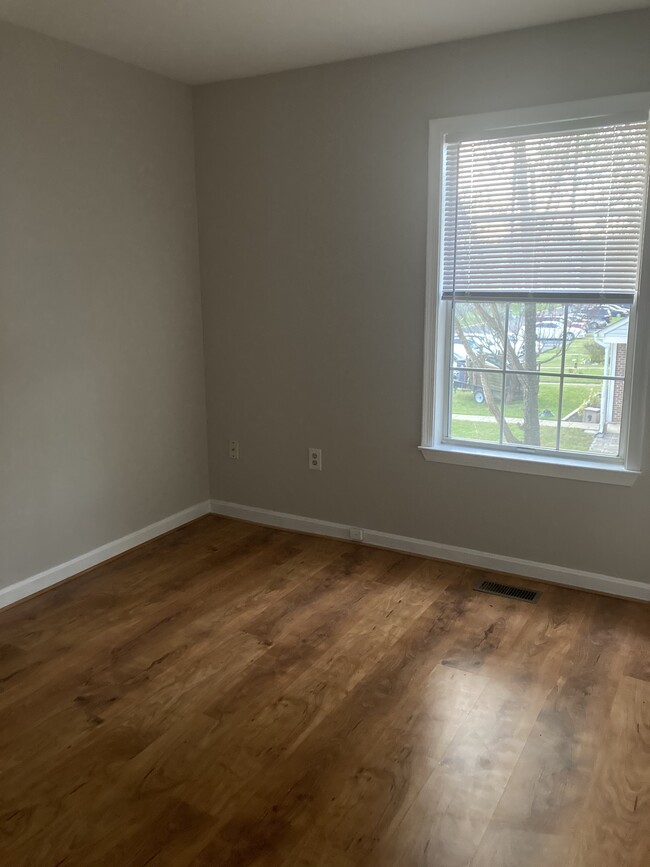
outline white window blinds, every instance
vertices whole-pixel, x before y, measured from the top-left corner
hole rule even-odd
[[[541,131],[530,128],[472,137],[447,137],[444,148],[442,267],[442,298],[462,300],[561,300],[571,302],[631,303],[637,288],[646,187],[647,153],[647,121],[610,121],[599,119],[596,124],[561,125]]]

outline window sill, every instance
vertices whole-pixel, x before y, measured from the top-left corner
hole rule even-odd
[[[559,460],[543,455],[522,455],[482,449],[462,448],[446,445],[419,447],[425,460],[535,475],[627,486],[632,486],[639,476],[641,472],[605,462],[580,462],[563,459]]]

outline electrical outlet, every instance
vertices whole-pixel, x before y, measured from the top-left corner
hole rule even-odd
[[[349,533],[351,540],[359,541],[363,541],[363,530],[359,528],[350,528]]]
[[[239,454],[239,442],[236,440],[229,440],[229,452],[230,458],[238,460],[240,455]]]
[[[309,448],[308,452],[309,456],[309,470],[322,470],[322,450],[317,448]]]

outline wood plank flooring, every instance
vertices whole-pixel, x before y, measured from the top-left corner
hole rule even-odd
[[[535,606],[474,592],[478,571],[347,543],[274,530],[209,516],[0,614],[0,864],[13,866],[188,865],[207,867],[553,867],[647,867],[650,863],[650,606],[519,580],[544,592]]]

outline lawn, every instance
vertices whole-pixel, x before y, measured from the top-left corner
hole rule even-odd
[[[593,335],[589,334],[585,337],[576,339],[567,345],[565,365],[565,372],[569,374],[592,375],[597,377],[604,375],[604,349],[596,344]],[[540,355],[540,364],[542,372],[553,373],[560,373],[561,365],[561,354],[552,350]],[[600,355],[601,361],[596,360]]]
[[[451,435],[455,438],[485,442],[499,443],[499,428],[496,422],[483,422],[459,420],[453,420],[452,429]],[[588,433],[581,429],[571,428],[564,428],[561,433],[560,448],[572,451],[588,451],[593,440],[593,433]],[[542,426],[540,433],[541,446],[554,449],[556,445],[556,426]],[[523,435],[520,429],[515,429],[515,436],[520,437],[523,445]]]
[[[564,418],[583,404],[590,403],[589,398],[593,396],[595,391],[599,391],[599,384],[591,380],[585,383],[570,381],[565,381],[562,409],[562,417]],[[455,391],[453,399],[453,415],[465,415],[493,417],[486,403],[482,404],[476,404],[472,390],[464,389]],[[539,388],[538,402],[540,417],[557,418],[559,407],[559,386],[556,382],[542,381]],[[506,403],[506,417],[523,418],[523,401],[519,399]]]

